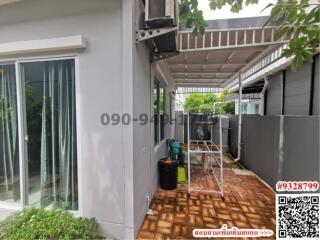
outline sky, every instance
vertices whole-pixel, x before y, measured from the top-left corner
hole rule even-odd
[[[198,6],[204,13],[204,17],[206,20],[215,19],[237,18],[246,17],[261,16],[265,16],[269,15],[271,8],[269,8],[261,13],[262,9],[266,7],[269,3],[276,3],[277,0],[259,0],[259,3],[253,5],[245,6],[243,10],[238,13],[232,13],[230,10],[230,6],[225,6],[220,10],[216,10],[214,11],[209,8],[209,0],[198,0]]]

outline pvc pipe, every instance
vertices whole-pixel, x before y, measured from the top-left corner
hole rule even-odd
[[[220,106],[219,119],[219,126],[220,124],[219,128],[220,136],[219,135],[220,145],[219,149],[220,151],[220,173],[221,187],[220,191],[221,189],[221,195],[223,199],[224,197],[224,186],[223,169],[223,157],[222,150],[223,152],[222,141],[222,121],[221,108]]]
[[[240,160],[241,156],[241,140],[242,128],[242,108],[242,80],[241,71],[239,74],[239,95],[238,104],[238,108],[239,114],[238,112],[239,117],[238,122],[238,143],[237,158],[233,160],[235,161],[233,162],[238,162]]]
[[[284,115],[284,88],[285,74],[285,70],[282,70],[281,75],[281,115]]]
[[[259,111],[259,115],[263,116],[264,115],[265,105],[265,93],[267,89],[269,83],[268,78],[266,75],[264,78],[264,84],[263,88],[261,92],[261,98]]]

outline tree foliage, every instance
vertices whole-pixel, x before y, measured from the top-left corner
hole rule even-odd
[[[283,55],[285,57],[293,57],[293,62],[291,66],[292,70],[296,71],[300,70],[304,63],[313,61],[313,55],[319,47],[320,43],[320,4],[310,4],[308,0],[278,0],[277,4],[270,4],[265,7],[267,8],[272,7],[270,18],[266,24],[271,22],[278,26],[277,39],[286,38],[290,39],[287,49],[284,50]],[[187,27],[193,27],[193,34],[204,34],[207,24],[203,17],[203,12],[198,9],[198,0],[180,0],[180,17],[183,22],[185,22]],[[229,5],[232,12],[238,12],[248,5],[258,3],[258,0],[209,0],[209,5],[212,10],[221,9],[224,5]]]
[[[225,90],[220,94],[219,98],[220,102],[224,102],[221,104],[216,105],[219,106],[222,108],[222,113],[225,114],[235,114],[235,103],[233,102],[226,102],[226,97],[229,96],[230,92],[227,90]]]
[[[226,91],[218,96],[216,94],[212,93],[192,93],[187,96],[184,102],[184,109],[185,111],[198,112],[205,112],[210,111],[213,109],[214,103],[216,103],[216,107],[221,107],[223,115],[224,114],[233,114],[234,112],[234,104],[232,103],[222,103],[220,102],[224,101],[224,97],[227,95]]]
[[[198,9],[198,0],[180,0],[179,8],[180,18],[186,25],[186,27],[190,28],[193,27],[193,33],[195,34],[199,34],[199,33],[203,34],[205,31],[205,27],[207,27],[207,22],[204,20],[202,11]]]
[[[199,111],[208,110],[208,109],[212,109],[213,105],[213,103],[218,101],[218,100],[217,96],[213,93],[190,93],[186,98],[184,103],[184,107],[185,111],[189,110],[191,111],[195,110],[196,112],[199,108]]]
[[[283,51],[283,56],[288,57],[293,57],[293,61],[291,66],[293,71],[297,71],[301,69],[302,65],[306,62],[312,63],[313,59],[313,55],[320,44],[320,5],[310,5],[308,0],[278,0],[277,4],[269,6],[273,6],[270,17],[270,21],[276,23],[278,26],[277,38],[287,37],[290,38],[289,46]]]
[[[209,0],[209,5],[212,10],[220,9],[224,6],[226,5],[230,5],[232,13],[233,12],[238,12],[243,9],[244,4],[246,6],[247,6],[251,4],[255,4],[258,3],[258,0],[246,0],[245,2],[242,0]]]

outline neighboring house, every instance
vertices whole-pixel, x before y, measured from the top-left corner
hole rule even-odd
[[[251,93],[243,94],[242,97],[241,110],[242,108],[242,114],[258,114],[260,113],[261,103],[261,95],[260,93],[261,89],[256,93]],[[228,98],[228,100],[226,101],[234,102],[235,106],[235,114],[238,115],[239,113],[239,105],[238,94],[232,94],[226,98]]]
[[[101,234],[120,239],[132,239],[137,234],[157,185],[157,160],[166,155],[166,143],[164,139],[172,138],[172,124],[163,125],[158,119],[155,132],[153,124],[141,125],[139,121],[128,124],[107,125],[103,118],[108,114],[130,115],[130,117],[139,119],[141,114],[145,114],[150,122],[154,112],[153,91],[163,106],[154,109],[170,109],[170,92],[174,90],[167,65],[163,60],[150,64],[149,49],[145,42],[135,43],[136,20],[141,16],[135,16],[135,1],[127,0],[54,0],[29,0],[27,1],[0,1],[0,86],[1,92],[0,115],[0,216],[5,216],[10,212],[27,206],[44,207],[58,206],[74,211],[77,215],[96,218],[99,223]],[[161,112],[155,116],[160,119]]]

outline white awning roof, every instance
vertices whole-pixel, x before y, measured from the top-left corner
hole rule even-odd
[[[190,30],[184,30],[180,31],[177,37],[178,48],[180,52],[177,56],[167,59],[168,64],[173,78],[177,87],[200,87],[223,88],[229,81],[234,79],[239,73],[253,65],[271,52],[288,42],[286,39],[276,40],[276,26],[267,26],[263,27],[261,23],[261,18],[245,18],[238,21],[234,20],[233,25],[236,25],[236,27],[226,24],[221,24],[229,20],[217,20],[213,25],[215,29],[207,29],[204,35],[194,36]],[[249,22],[256,19],[260,19],[260,26],[254,21],[255,25],[251,28]],[[217,28],[222,25],[224,29]],[[246,25],[244,28],[238,25]]]

